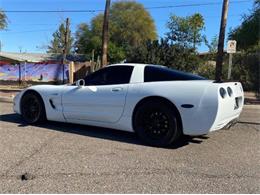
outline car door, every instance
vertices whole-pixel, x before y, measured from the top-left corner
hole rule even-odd
[[[113,123],[119,120],[122,114],[124,109],[127,92],[133,68],[133,66],[121,65],[123,66],[112,66],[104,68],[90,75],[85,78],[85,86],[81,87],[73,86],[69,86],[65,89],[62,97],[63,113],[67,121],[80,120],[103,122]]]

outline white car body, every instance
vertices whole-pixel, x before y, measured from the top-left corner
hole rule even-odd
[[[158,82],[144,82],[144,68],[148,65],[134,64],[119,64],[117,65],[134,66],[129,84],[107,85],[89,86],[61,85],[57,86],[53,85],[41,85],[29,87],[17,95],[14,100],[14,111],[21,115],[20,104],[21,98],[26,91],[33,90],[40,94],[43,100],[46,112],[46,116],[48,120],[81,124],[104,127],[134,132],[133,125],[133,116],[134,110],[138,103],[145,98],[154,97],[161,97],[171,102],[178,110],[181,120],[183,134],[190,135],[202,135],[222,128],[239,117],[243,107],[244,97],[242,86],[239,82],[216,83],[211,80],[166,81]],[[222,98],[219,92],[220,88],[227,90],[227,86],[231,88],[233,93],[230,97],[227,93],[225,98]]]

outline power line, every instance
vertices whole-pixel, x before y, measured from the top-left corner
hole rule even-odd
[[[62,23],[23,23],[25,24],[21,23],[9,23],[16,26],[18,25],[21,26],[19,25],[26,26],[48,26],[52,25],[53,26],[59,25]],[[219,19],[220,17],[220,15],[211,15],[207,16],[203,15],[204,19],[208,19],[211,18],[209,19],[215,18]],[[228,15],[229,17],[230,20],[230,17],[242,17],[242,15],[240,14],[230,14]],[[76,26],[80,24],[81,23],[70,23],[71,27],[72,25]],[[156,21],[164,21],[161,19],[156,19]],[[9,32],[8,30],[4,32]],[[166,20],[165,18],[164,20]],[[168,16],[167,17],[168,19]]]
[[[206,3],[198,3],[190,4],[174,5],[162,6],[148,7],[145,9],[160,9],[171,8],[186,7],[194,7],[203,6],[218,5],[223,4],[220,2],[208,2]],[[237,1],[233,1],[229,3],[243,3],[251,1],[252,0],[239,0]]]
[[[101,12],[104,10],[6,10],[3,12],[8,13],[88,13]]]
[[[19,26],[17,25],[21,26],[19,25],[26,26],[47,26],[54,25],[52,26],[57,25],[61,24],[59,23],[55,23],[57,24],[51,23],[43,23],[45,24],[39,23],[10,23],[7,25],[12,25]]]
[[[35,30],[21,31],[12,32],[6,31],[0,33],[3,33],[13,34],[20,33],[24,33],[37,32],[49,31],[53,31],[53,29],[38,29],[40,30]]]
[[[204,20],[211,20],[215,19],[219,20],[220,18],[220,16],[219,15],[215,15],[205,16],[203,15]],[[233,14],[231,15],[227,15],[229,16],[229,20],[234,18],[241,17],[243,16],[240,14]],[[161,21],[159,22],[166,21],[168,20],[166,19],[158,19],[160,20],[156,19],[156,21]]]
[[[88,13],[103,12],[104,10],[99,9],[97,10],[6,10],[3,12],[8,13]],[[174,5],[158,6],[150,7],[146,7],[144,8],[150,10],[155,9],[160,9],[175,8],[188,7],[192,7],[205,6],[218,5],[223,4],[220,2],[209,2],[205,3],[200,3],[186,4]],[[244,3],[252,1],[253,0],[239,0],[230,2],[231,3]]]
[[[35,30],[19,31],[15,31],[13,32],[8,30],[2,31],[1,30],[0,34],[3,33],[5,34],[6,32],[7,36],[9,34],[15,34],[26,33],[39,32],[48,31],[52,31],[52,32],[55,30],[51,29],[38,29],[40,30]],[[217,16],[210,15],[212,16],[203,16],[204,18],[211,19],[219,19],[220,16],[215,15]],[[229,16],[235,17],[238,17],[242,15],[238,15],[234,14]],[[167,21],[165,20],[156,20],[159,21]],[[75,34],[75,32],[71,32],[71,34]],[[73,25],[77,25],[79,24],[75,24]],[[231,19],[231,17],[228,18]]]
[[[54,26],[62,24],[60,23],[10,23],[7,25],[13,25],[18,26],[22,25],[23,26]],[[78,23],[71,23],[71,25],[78,25]]]

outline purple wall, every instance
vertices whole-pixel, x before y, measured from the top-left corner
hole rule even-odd
[[[63,78],[62,70],[63,68],[61,64],[35,64],[30,63],[26,64],[21,64],[21,78],[22,80],[31,81],[51,81],[62,80]],[[16,81],[14,80],[19,80],[19,65],[0,64],[0,80],[11,80]],[[64,73],[65,80],[69,78],[68,69],[68,65],[65,65],[65,69]]]

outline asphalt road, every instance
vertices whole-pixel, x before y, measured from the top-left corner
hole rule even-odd
[[[260,106],[247,106],[243,111],[240,123],[228,130],[223,130],[211,133],[209,135],[195,138],[185,137],[178,143],[168,149],[145,146],[138,140],[134,134],[113,130],[69,124],[49,122],[41,126],[28,126],[24,124],[21,118],[12,112],[12,103],[0,103],[0,193],[260,193]]]

